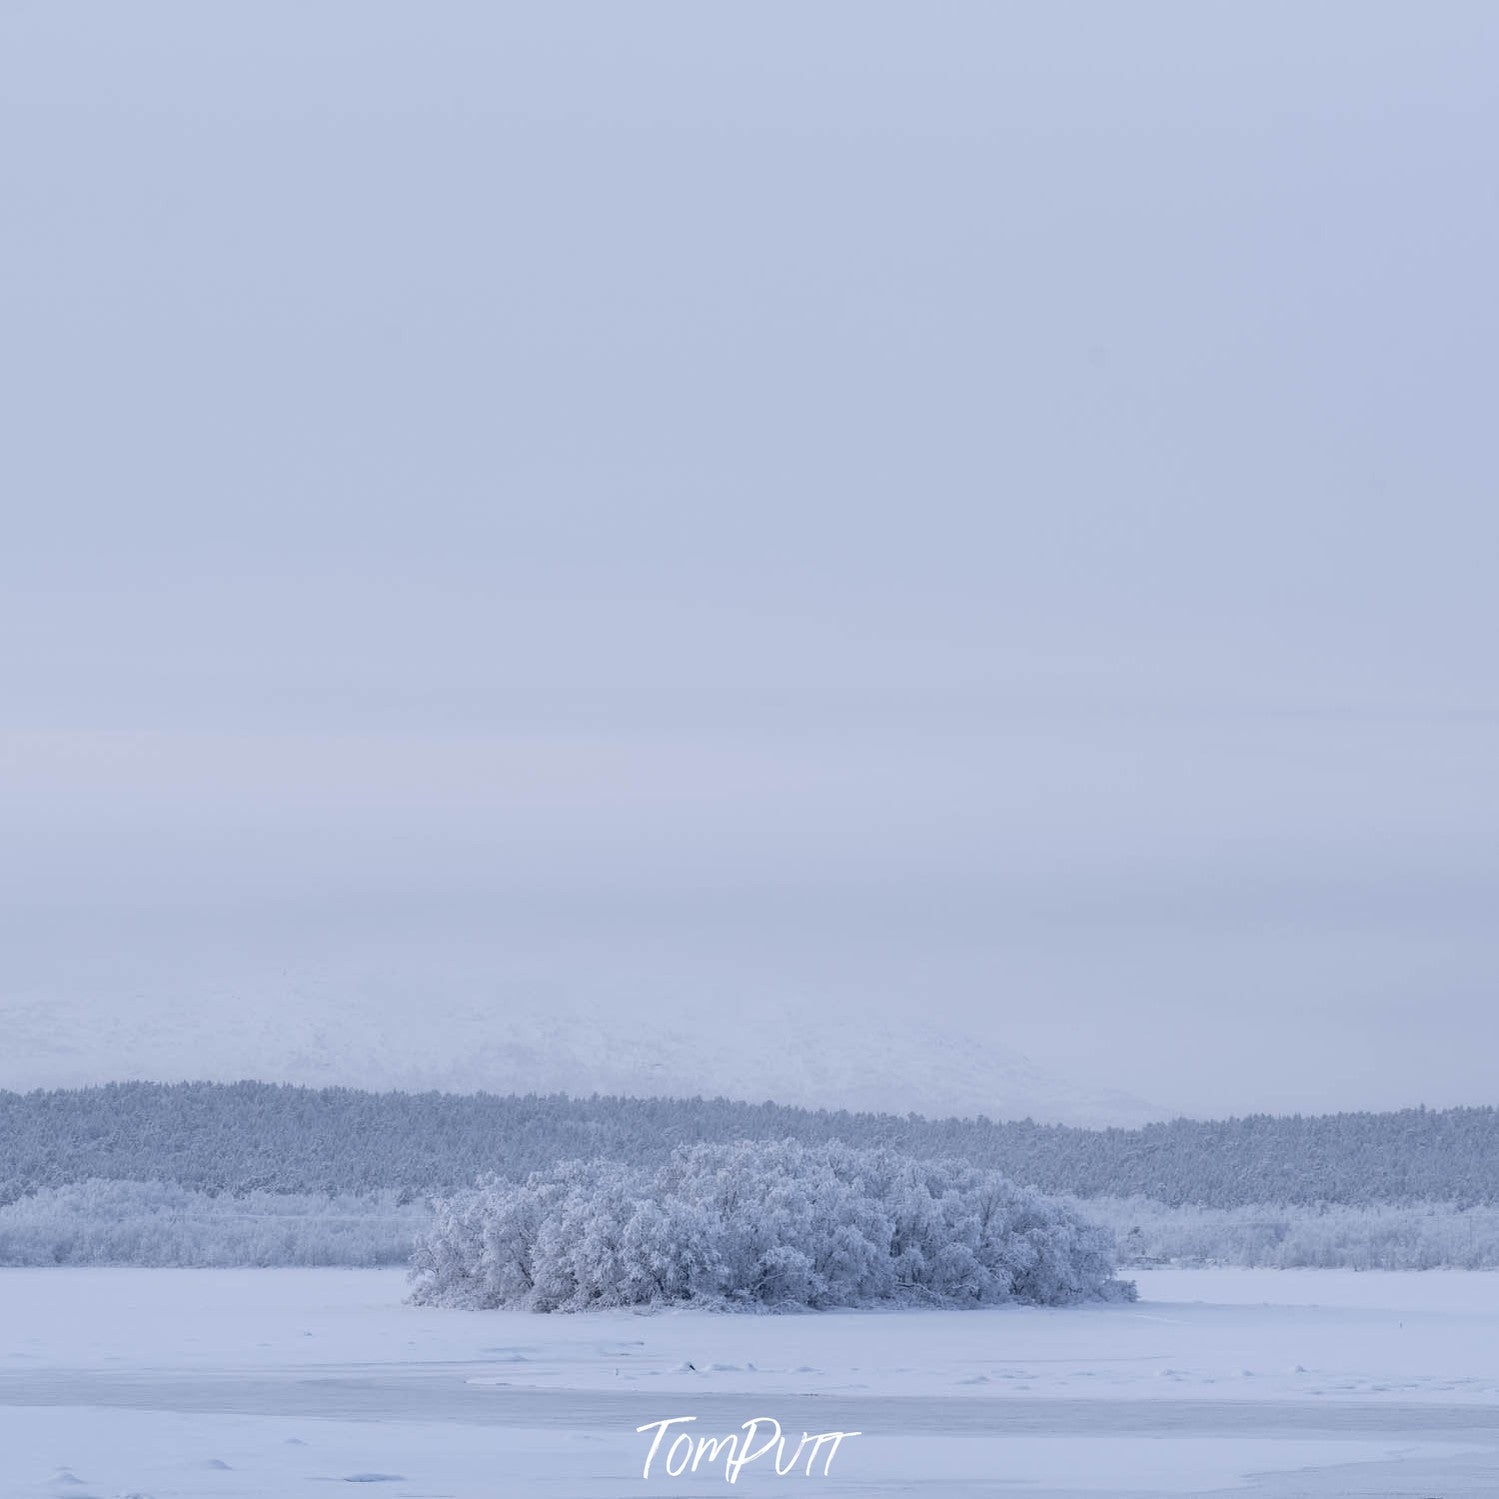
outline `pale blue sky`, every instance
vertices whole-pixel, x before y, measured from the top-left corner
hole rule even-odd
[[[209,937],[256,967],[398,937],[415,973],[425,952],[472,952],[475,971],[648,1006],[653,992],[905,1007],[993,1024],[1047,1067],[1198,1111],[1490,1101],[1499,1021],[1499,698],[1495,678],[1499,351],[1499,11],[1489,4],[388,5],[64,6],[15,0],[0,16],[0,493],[0,902],[11,981],[34,986],[82,952],[137,954],[144,973]]]

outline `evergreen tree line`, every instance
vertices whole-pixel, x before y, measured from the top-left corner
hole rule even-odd
[[[202,1192],[336,1193],[394,1191],[398,1200],[467,1188],[483,1173],[516,1180],[571,1160],[624,1159],[643,1167],[662,1165],[679,1146],[750,1139],[892,1149],[921,1160],[954,1159],[1045,1190],[1086,1198],[1139,1196],[1172,1206],[1232,1208],[1253,1204],[1444,1203],[1460,1208],[1499,1204],[1499,1111],[1487,1108],[1171,1121],[1135,1129],[1090,1130],[1022,1121],[945,1119],[810,1110],[726,1100],[375,1092],[243,1082],[234,1084],[129,1082],[82,1089],[0,1094],[0,1204],[46,1188],[91,1180],[164,1181]]]

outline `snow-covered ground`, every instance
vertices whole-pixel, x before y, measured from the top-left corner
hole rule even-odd
[[[1259,1495],[1499,1493],[1499,1274],[1166,1270],[1140,1273],[1142,1300],[1133,1306],[727,1317],[691,1312],[546,1317],[405,1307],[401,1274],[386,1271],[0,1270],[0,1495],[243,1499],[325,1494],[328,1481],[370,1483],[393,1499],[612,1499],[621,1494],[702,1496],[724,1490],[723,1469],[641,1479],[648,1444],[638,1425],[693,1414],[698,1433],[726,1435],[754,1416],[775,1417],[793,1433],[856,1429],[824,1476],[776,1479],[765,1462],[745,1468],[739,1482],[763,1494],[783,1483],[860,1496],[1068,1493],[1196,1494],[1228,1488]]]

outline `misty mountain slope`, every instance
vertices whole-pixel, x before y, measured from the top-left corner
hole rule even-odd
[[[1135,1097],[1081,1089],[1036,1069],[1023,1055],[992,1040],[910,1021],[871,1018],[858,1025],[787,1007],[658,1010],[650,1019],[532,996],[425,993],[404,983],[348,983],[300,975],[161,990],[94,983],[0,995],[0,1089],[68,1087],[138,1078],[161,1081],[242,1079],[369,1088],[685,1097],[703,1095],[825,1108],[1007,1118],[1090,1125],[1140,1123],[1164,1114]]]

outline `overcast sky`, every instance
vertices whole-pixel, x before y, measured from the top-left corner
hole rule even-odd
[[[83,953],[165,964],[198,945],[259,966],[397,941],[415,973],[425,953],[471,953],[476,976],[649,1007],[653,996],[907,1008],[995,1028],[1049,1069],[1198,1112],[1492,1102],[1499,1029],[1499,462],[1499,7],[1489,4],[425,4],[71,5],[11,0],[0,13],[0,912],[0,985],[44,986]]]

